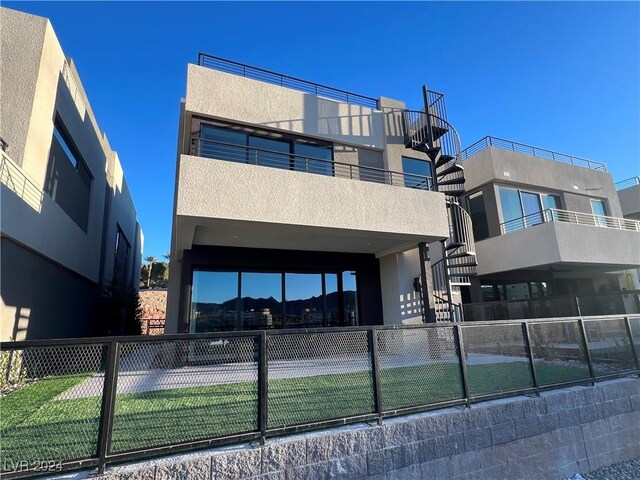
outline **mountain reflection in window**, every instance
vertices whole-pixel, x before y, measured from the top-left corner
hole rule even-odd
[[[359,325],[357,302],[355,272],[327,273],[286,273],[230,272],[194,270],[190,318],[190,329],[192,333],[219,331],[254,330],[281,328],[312,328],[326,326]]]

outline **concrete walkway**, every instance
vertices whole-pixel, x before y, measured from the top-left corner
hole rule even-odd
[[[122,358],[118,375],[117,394],[140,393],[151,391],[251,382],[257,382],[257,365],[253,362],[243,362],[208,365],[197,365],[178,368],[153,369],[149,366],[153,360],[153,352],[149,351],[142,354],[138,350],[128,358]],[[365,354],[351,354],[292,360],[269,361],[268,380],[288,379],[324,375],[370,372],[371,368],[369,356]],[[380,367],[384,369],[447,364],[457,364],[457,358],[450,356],[429,359],[424,356],[393,355],[386,353],[380,353]],[[101,396],[104,380],[104,374],[97,374],[63,393],[57,399],[62,400]],[[526,358],[483,354],[470,354],[467,359],[467,365],[477,365],[522,362],[526,362]]]

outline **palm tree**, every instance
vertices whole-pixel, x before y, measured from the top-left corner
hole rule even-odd
[[[148,264],[148,269],[147,288],[151,287],[150,286],[150,283],[151,273],[153,265],[157,262],[157,258],[154,256],[148,256],[144,259]]]

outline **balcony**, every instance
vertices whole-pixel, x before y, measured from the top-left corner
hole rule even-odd
[[[337,177],[398,186],[422,190],[435,190],[432,176],[422,176],[370,167],[344,163],[318,158],[287,153],[208,140],[192,137],[191,142],[190,155],[226,161],[294,171],[320,175]]]
[[[487,136],[468,147],[461,152],[462,158],[464,160],[481,151],[487,148],[493,147],[552,160],[577,166],[585,167],[594,170],[607,171],[606,164],[599,162],[538,147],[499,138],[491,136]]]
[[[640,232],[640,221],[614,217],[597,215],[585,213],[556,209],[545,209],[545,210],[501,223],[501,233],[504,234],[514,232],[526,228],[530,228],[543,223],[554,222],[560,222],[632,231]]]
[[[418,243],[444,240],[449,234],[445,195],[432,190],[432,178],[249,147],[193,139],[189,155],[180,155],[176,201],[176,228],[175,250],[179,254],[195,245],[227,246],[249,248],[365,253],[382,256],[415,248]]]
[[[613,271],[640,266],[640,221],[554,209],[548,209],[541,212],[508,221],[501,224],[502,235],[475,242],[479,265],[477,274],[482,275],[525,269],[558,271],[591,271],[591,273]]]

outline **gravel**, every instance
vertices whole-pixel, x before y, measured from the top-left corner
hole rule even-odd
[[[601,468],[592,472],[583,475],[584,479],[589,480],[636,480],[640,479],[640,457],[610,466]]]

